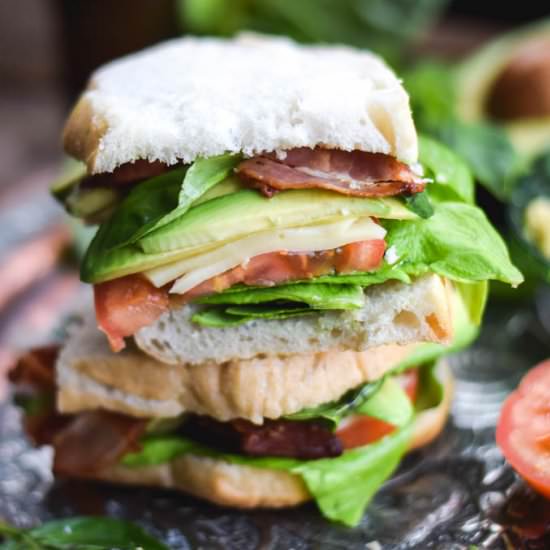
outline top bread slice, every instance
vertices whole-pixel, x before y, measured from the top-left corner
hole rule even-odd
[[[374,54],[342,46],[300,46],[289,39],[246,34],[230,40],[188,37],[167,42],[107,64],[95,72],[67,122],[64,137],[66,152],[87,164],[90,173],[111,172],[120,165],[138,160],[160,161],[169,165],[230,152],[250,156],[269,151],[282,151],[290,148],[323,146],[345,150],[359,150],[389,154],[407,163],[417,161],[417,138],[406,92],[393,72]]]
[[[203,364],[209,362],[222,363],[227,361],[248,359],[270,355],[284,356],[333,350],[358,352],[388,344],[407,344],[415,342],[435,342],[445,344],[453,337],[452,312],[452,287],[450,282],[437,275],[429,274],[418,278],[410,284],[392,281],[368,287],[365,291],[365,304],[361,309],[345,311],[328,311],[313,315],[274,321],[258,320],[234,327],[222,328],[204,327],[194,323],[191,319],[198,306],[192,304],[168,311],[152,324],[139,330],[134,336],[135,342],[142,351],[161,362],[169,364]]]

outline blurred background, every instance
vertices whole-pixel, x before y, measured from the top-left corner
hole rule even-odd
[[[518,261],[530,277],[521,296],[540,291],[541,282],[550,280],[550,237],[543,232],[525,234],[525,209],[538,195],[550,196],[550,165],[543,153],[550,143],[550,8],[542,2],[527,0],[495,4],[471,0],[116,0],[23,0],[0,3],[0,369],[9,364],[20,341],[52,331],[64,307],[68,309],[79,282],[73,262],[59,265],[59,256],[65,258],[72,238],[61,209],[47,194],[49,183],[57,177],[63,157],[60,136],[65,116],[94,68],[107,61],[167,38],[191,33],[229,36],[243,29],[289,35],[303,42],[339,42],[374,50],[383,56],[406,81],[418,127],[446,142],[465,157],[479,182],[479,200],[508,237]],[[547,218],[542,224],[550,227],[550,213]]]

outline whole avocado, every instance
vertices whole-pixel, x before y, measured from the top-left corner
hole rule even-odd
[[[460,65],[456,74],[457,111],[460,117],[467,122],[478,122],[491,120],[502,124],[516,149],[527,157],[531,157],[550,145],[550,18],[506,34],[490,42]]]

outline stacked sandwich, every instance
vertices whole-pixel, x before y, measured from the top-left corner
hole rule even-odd
[[[475,336],[491,278],[517,286],[523,278],[510,262],[504,243],[473,202],[473,184],[466,167],[449,151],[431,140],[418,141],[405,92],[396,76],[375,55],[346,48],[299,46],[285,39],[245,35],[233,40],[185,38],[169,42],[107,65],[95,73],[68,120],[64,137],[67,152],[83,163],[53,189],[70,212],[100,226],[82,262],[82,279],[94,287],[95,312],[85,313],[58,354],[51,349],[23,358],[12,378],[35,387],[25,424],[36,443],[53,445],[57,475],[176,488],[223,505],[283,507],[314,498],[325,517],[351,525],[357,523],[372,496],[395,469],[405,452],[431,441],[445,424],[452,384],[449,370],[438,360],[446,351],[466,345]],[[56,401],[37,399],[56,389]]]

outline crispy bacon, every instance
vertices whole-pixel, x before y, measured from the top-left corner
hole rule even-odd
[[[14,384],[27,387],[31,391],[49,390],[53,391],[55,387],[54,365],[58,355],[60,347],[59,345],[49,345],[35,348],[23,354],[18,360],[16,365],[9,373],[9,379]]]
[[[70,422],[53,437],[52,443],[55,452],[54,465],[54,472],[61,475],[82,477],[96,473],[120,462],[121,458],[128,453],[139,449],[139,441],[145,430],[146,421],[115,413],[99,410],[80,413],[72,417]]]
[[[347,195],[362,197],[381,197],[402,194],[411,194],[424,191],[425,181],[411,170],[409,166],[388,155],[377,153],[369,153],[361,151],[347,151],[319,148],[300,148],[289,150],[284,158],[278,158],[272,154],[255,157],[244,161],[237,167],[236,171],[243,181],[256,188],[269,197],[281,190],[316,188],[324,189]]]
[[[253,257],[246,265],[233,268],[198,285],[182,296],[169,295],[169,285],[158,289],[143,277],[139,275],[131,275],[94,285],[96,315],[99,327],[107,336],[112,350],[116,352],[124,348],[124,338],[132,335],[141,328],[150,325],[172,305],[178,305],[199,297],[224,290],[238,283],[243,283],[247,285],[268,286],[292,280],[308,279],[331,273],[347,273],[355,271],[370,271],[377,268],[382,261],[386,245],[382,238],[348,244],[337,249],[306,253],[273,252]]]
[[[314,459],[326,457],[335,457],[342,454],[343,448],[339,439],[331,432],[329,428],[318,422],[313,421],[265,420],[262,425],[257,425],[245,420],[240,419],[229,422],[220,422],[206,416],[192,416],[183,428],[184,433],[196,440],[224,451],[238,453],[250,456],[272,456],[305,459]]]
[[[169,166],[159,161],[150,162],[145,160],[138,160],[132,163],[127,163],[117,167],[114,171],[87,176],[83,182],[83,186],[87,188],[97,187],[126,186],[134,184],[144,180],[161,174],[169,170],[174,168],[174,166]]]

